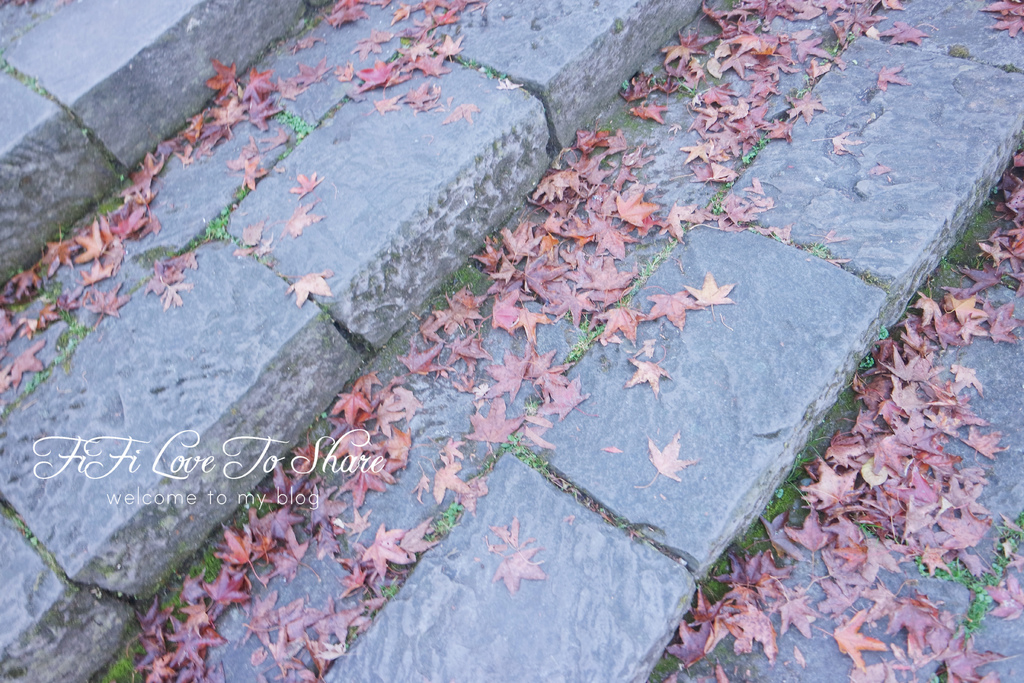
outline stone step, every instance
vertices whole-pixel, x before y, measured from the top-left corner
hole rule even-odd
[[[695,575],[701,576],[733,539],[758,514],[794,460],[815,420],[830,406],[876,332],[883,293],[835,267],[798,250],[746,232],[733,234],[701,230],[691,232],[634,298],[633,308],[650,311],[648,296],[672,294],[688,286],[700,288],[707,272],[721,285],[736,284],[729,296],[737,303],[705,312],[690,312],[682,332],[664,318],[639,324],[636,344],[654,340],[654,358],[672,379],[662,377],[658,396],[648,384],[624,388],[638,367],[628,361],[639,353],[632,342],[593,348],[571,372],[591,395],[586,404],[544,435],[557,449],[547,454],[553,467],[608,508],[633,523],[649,527],[653,538],[685,557]],[[660,476],[648,487],[657,471],[650,461],[649,439],[661,450],[679,434],[679,459],[698,461],[678,474],[680,482]]]
[[[85,136],[70,116],[57,105],[6,74],[0,74],[0,239],[5,247],[0,252],[0,280],[6,281],[16,271],[33,265],[41,256],[47,240],[51,239],[58,225],[68,225],[107,191],[118,178],[105,158],[105,151]]]
[[[850,260],[847,269],[875,277],[888,289],[890,306],[885,318],[894,319],[924,278],[953,243],[964,224],[986,197],[1017,145],[1016,137],[1024,123],[1024,77],[980,64],[908,47],[865,39],[858,41],[843,54],[847,69],[830,71],[813,90],[827,110],[816,113],[810,124],[796,123],[792,145],[768,145],[736,185],[747,188],[756,176],[776,206],[758,217],[762,225],[792,226],[792,238],[801,244],[820,242],[832,230],[835,240],[826,245],[836,256]],[[876,87],[881,68],[900,69],[899,76],[911,82],[910,86],[890,84],[884,92]],[[831,139],[843,134],[864,144],[850,147],[852,154],[835,155]]]
[[[451,97],[450,111],[416,114],[407,107],[382,117],[369,102],[347,104],[306,138],[239,206],[231,220],[229,232],[239,238],[248,225],[263,221],[269,236],[274,236],[275,271],[291,277],[329,270],[334,274],[326,279],[334,297],[323,297],[324,304],[339,323],[377,348],[407,322],[409,313],[420,307],[433,289],[483,243],[483,237],[504,221],[536,183],[547,166],[547,131],[540,102],[521,91],[498,91],[499,82],[455,65],[441,82],[443,100]],[[287,222],[299,205],[314,205],[309,213],[325,217],[295,238],[283,234]],[[315,172],[325,181],[302,200],[290,192],[299,174],[310,176]],[[462,120],[446,125],[442,122],[460,105],[476,105],[471,122]]]
[[[4,63],[41,88],[75,116],[74,120],[57,106],[12,83],[6,75],[0,81],[0,122],[4,130],[0,151],[0,237],[14,246],[0,255],[0,274],[6,279],[8,269],[29,267],[41,254],[42,245],[57,234],[59,225],[67,226],[118,180],[106,162],[107,149],[123,166],[133,167],[146,153],[184,126],[186,120],[210,99],[211,92],[204,82],[214,75],[211,59],[237,64],[240,74],[270,43],[294,31],[307,9],[302,0],[263,3],[250,0],[156,0],[142,4],[120,0],[92,0],[58,8],[4,10],[10,25],[5,24]],[[82,126],[95,137],[84,137]]]
[[[0,631],[0,681],[31,681],[35,683],[86,683],[103,663],[117,654],[122,633],[131,618],[130,609],[124,604],[103,595],[65,585],[41,559],[7,517],[0,515],[0,571],[4,578],[4,591],[0,603],[0,620],[5,625]]]
[[[646,545],[635,542],[562,494],[513,456],[503,456],[489,476],[488,485],[493,493],[479,501],[476,517],[467,515],[443,542],[423,556],[398,596],[386,605],[376,621],[346,657],[337,660],[326,681],[486,680],[491,681],[565,680],[645,681],[695,590],[692,578],[680,565]],[[512,526],[518,519],[520,544],[524,557],[544,573],[544,580],[523,580],[514,594],[493,578],[502,562],[486,545],[501,543],[492,528]],[[514,555],[509,547],[503,556]]]
[[[222,452],[222,444],[233,437],[277,438],[267,457],[285,453],[362,360],[314,305],[297,308],[285,294],[286,284],[258,263],[233,257],[230,245],[211,244],[197,250],[198,270],[185,272],[194,290],[182,293],[184,306],[163,311],[159,298],[137,291],[116,320],[108,319],[82,341],[74,355],[11,413],[3,427],[0,455],[5,461],[0,490],[72,580],[134,595],[147,595],[171,569],[198,547],[216,525],[231,516],[238,505],[237,494],[248,491],[265,475],[262,468],[242,477],[261,453],[264,442],[235,442]],[[214,457],[208,472],[195,471],[182,480],[170,476],[173,457]],[[164,504],[125,499],[112,505],[108,495],[195,494],[192,502]],[[134,463],[115,459],[119,454],[138,457]],[[223,468],[230,461],[245,461],[244,467]],[[75,441],[111,437],[86,446]],[[186,450],[198,435],[199,449]],[[194,430],[194,434],[173,438],[183,430]]]
[[[643,62],[695,16],[701,4],[695,0],[608,0],[592,3],[540,0],[491,0],[481,12],[466,13],[458,27],[459,34],[465,37],[463,57],[507,75],[512,81],[523,84],[543,101],[552,131],[552,143],[558,147],[568,147],[574,141],[577,128],[587,128],[609,99],[615,96],[622,82],[629,79]]]

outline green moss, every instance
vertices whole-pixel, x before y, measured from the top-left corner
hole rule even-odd
[[[926,296],[938,300],[945,294],[943,287],[960,287],[962,278],[959,268],[981,269],[984,265],[985,255],[978,246],[979,241],[984,241],[992,232],[998,220],[995,213],[995,202],[990,199],[981,206],[959,239],[940,261],[938,267],[932,274],[921,289]]]
[[[134,660],[145,654],[145,650],[136,640],[127,647],[125,653],[110,666],[106,673],[99,678],[100,683],[139,683],[143,682],[143,676],[135,671]]]
[[[448,277],[441,285],[427,302],[427,306],[432,310],[447,308],[448,304],[446,298],[466,287],[475,295],[482,295],[491,285],[491,279],[471,262],[467,262]]]
[[[275,120],[287,126],[293,130],[296,136],[296,141],[301,141],[313,131],[316,127],[315,125],[305,121],[302,117],[288,110],[285,110],[273,116]]]
[[[681,666],[681,661],[671,655],[664,654],[652,671],[648,680],[649,683],[660,683],[673,674],[679,671]]]
[[[952,57],[966,59],[970,58],[971,56],[969,49],[965,45],[959,44],[953,44],[948,49],[948,55]]]

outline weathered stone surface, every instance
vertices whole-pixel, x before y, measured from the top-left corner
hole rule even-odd
[[[271,42],[290,32],[305,10],[302,0],[263,2],[255,0],[156,0],[142,4],[125,0],[95,0],[71,5],[17,40],[4,57],[19,71],[37,78],[42,86],[72,109],[122,163],[130,166],[176,130],[211,97],[212,92],[204,82],[214,74],[210,59],[217,59],[226,64],[237,63],[240,72]]]
[[[471,103],[479,108],[470,124],[464,120],[443,126],[444,113],[415,114],[407,108],[380,117],[370,106],[346,106],[314,132],[260,184],[259,191],[247,197],[232,216],[230,232],[239,237],[248,224],[264,220],[275,240],[276,271],[292,277],[330,269],[334,276],[327,279],[334,298],[323,298],[335,319],[377,347],[405,324],[409,312],[419,307],[434,288],[481,244],[484,236],[508,217],[526,192],[533,187],[547,165],[546,128],[539,102],[522,92],[497,91],[498,82],[456,66],[443,80],[443,94],[453,98],[452,108]],[[282,228],[298,205],[316,203],[310,213],[326,218],[306,228],[299,239],[286,236]],[[310,177],[315,172],[325,181],[301,201],[289,193],[299,173]]]
[[[891,317],[952,244],[964,222],[982,202],[1016,145],[1015,137],[1024,122],[1024,78],[985,65],[869,40],[859,40],[844,54],[848,69],[830,71],[814,89],[828,111],[816,113],[810,126],[798,120],[791,145],[768,145],[737,184],[746,187],[757,176],[777,207],[759,216],[763,225],[793,226],[793,239],[804,244],[819,241],[832,229],[842,241],[828,244],[833,253],[852,260],[848,266],[857,272],[867,272],[890,283]],[[901,67],[911,86],[890,85],[885,93],[875,87],[881,67]],[[851,148],[855,153],[835,156],[830,138],[846,133],[865,144]],[[892,170],[878,174],[870,172],[880,164]]]
[[[13,270],[32,266],[42,254],[47,240],[55,239],[60,224],[68,225],[117,181],[105,159],[103,151],[91,143],[68,116],[56,105],[5,74],[0,74],[0,242],[4,243],[0,255],[0,279],[6,280]]]
[[[0,5],[0,51],[5,50],[12,41],[66,5],[62,0],[36,0],[35,2],[20,4],[8,2]]]
[[[901,21],[916,27],[929,35],[922,40],[921,49],[968,59],[999,67],[1013,67],[1024,70],[1024,43],[1018,37],[1012,37],[1007,30],[994,30],[1000,14],[981,12],[983,8],[994,3],[989,0],[913,0],[904,4],[904,11],[892,13],[876,26],[880,32],[890,29],[895,21]]]
[[[355,646],[348,657],[338,660],[327,681],[456,680],[518,681],[533,680],[581,680],[632,681],[645,680],[687,604],[693,589],[692,580],[682,567],[648,547],[634,542],[558,491],[516,459],[506,456],[498,462],[488,481],[492,493],[480,501],[476,517],[467,515],[442,543],[425,554],[396,598],[386,605],[377,621]],[[539,562],[548,579],[522,582],[515,596],[492,578],[502,560],[488,552],[483,537],[489,535],[491,543],[499,543],[489,526],[508,526],[518,518],[521,541],[536,537],[535,547],[544,548],[530,560]]]
[[[243,454],[229,458],[221,445],[235,437],[261,437],[293,442],[354,370],[360,359],[314,306],[297,307],[285,296],[285,284],[257,262],[232,258],[232,246],[211,244],[197,251],[199,270],[186,272],[195,290],[181,293],[185,306],[162,312],[159,298],[137,292],[115,320],[107,320],[80,344],[66,372],[61,368],[33,394],[33,402],[9,417],[0,436],[0,455],[5,463],[0,489],[72,579],[132,594],[147,593],[164,572],[203,541],[214,526],[235,511],[238,493],[251,489],[262,476],[262,469],[241,477],[257,460],[264,442],[243,441],[228,445],[228,452]],[[110,458],[126,451],[127,441],[102,441],[89,447],[88,475],[79,471],[85,460],[81,451],[72,458],[75,441],[33,443],[42,436],[91,439],[104,436],[137,440],[126,453],[138,457],[133,473],[129,463]],[[193,471],[185,480],[168,477],[174,456],[213,455],[210,472]],[[141,504],[137,501],[112,503],[108,496],[135,494],[196,494],[195,503]],[[185,449],[197,436],[172,438],[182,430],[194,430],[202,441],[193,452]],[[291,446],[274,445],[267,457],[282,454]],[[167,453],[157,462],[161,448],[170,441]],[[229,461],[245,463],[224,469]]]
[[[647,384],[625,389],[636,368],[627,361],[638,352],[630,343],[592,348],[569,375],[580,379],[591,399],[544,436],[557,447],[549,456],[553,466],[607,507],[634,523],[652,526],[656,538],[684,556],[699,576],[761,509],[801,447],[817,416],[827,409],[875,333],[884,294],[835,267],[799,251],[749,233],[728,234],[703,230],[690,233],[685,244],[654,274],[633,302],[644,311],[650,311],[649,295],[676,293],[686,285],[700,287],[707,271],[721,284],[737,284],[730,295],[736,304],[690,314],[682,333],[664,319],[639,325],[637,343],[655,339],[655,358],[673,379],[662,378],[658,398]],[[648,438],[664,449],[678,431],[680,438],[679,459],[699,461],[679,473],[680,483],[661,476],[647,489],[656,472],[649,459]]]
[[[37,683],[85,682],[109,659],[116,654],[122,631],[130,616],[130,610],[124,605],[108,598],[97,597],[88,592],[66,587],[31,548],[22,536],[6,518],[0,516],[0,573],[4,578],[4,590],[0,597],[0,619],[4,625],[0,632],[0,681],[30,681]]]
[[[679,675],[680,683],[714,679],[715,664],[720,664],[731,682],[740,683],[769,680],[773,683],[812,683],[847,680],[856,670],[850,657],[840,652],[832,633],[857,611],[871,609],[873,602],[866,598],[861,598],[837,620],[821,613],[811,626],[812,639],[806,638],[792,625],[781,635],[781,621],[777,613],[770,616],[778,635],[777,642],[779,652],[775,665],[771,665],[759,645],[753,653],[738,655],[733,650],[733,637],[727,637],[703,660]],[[940,609],[959,619],[965,614],[970,601],[969,590],[951,581],[921,577],[912,563],[904,563],[899,574],[881,570],[878,578],[897,598],[913,598],[923,596]],[[817,552],[811,561],[794,565],[792,578],[784,581],[784,592],[789,593],[806,585],[809,605],[813,607],[827,598],[820,586],[821,575],[827,575]],[[880,617],[876,622],[867,621],[860,630],[862,634],[907,651],[906,629],[900,629],[896,634],[887,635],[888,618]],[[892,652],[864,651],[863,656],[871,676],[867,680],[883,680],[881,661],[896,663]],[[928,680],[939,664],[931,660],[909,675],[901,673],[897,680]],[[805,660],[803,665],[796,660],[796,649]]]
[[[564,147],[573,143],[577,129],[589,126],[607,100],[614,96],[623,80],[632,76],[643,61],[695,16],[700,4],[694,0],[608,0],[598,3],[583,3],[570,0],[492,0],[481,13],[471,12],[463,16],[458,28],[466,37],[463,56],[508,75],[513,81],[522,83],[541,98],[550,119],[555,144]]]

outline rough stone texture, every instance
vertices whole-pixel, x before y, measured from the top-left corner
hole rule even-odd
[[[13,270],[29,267],[41,257],[47,240],[55,239],[59,224],[67,225],[79,217],[89,204],[97,200],[117,179],[105,159],[103,151],[91,143],[63,110],[6,74],[0,74],[0,242],[4,243],[0,255],[0,279],[6,280]]]
[[[302,0],[263,2],[256,0],[156,0],[140,3],[123,0],[92,0],[69,6],[16,41],[5,57],[16,69],[39,80],[41,85],[74,111],[124,165],[131,166],[178,128],[211,97],[212,91],[204,84],[214,73],[210,60],[215,58],[226,64],[237,63],[240,73],[271,42],[290,32],[305,10]]]
[[[587,127],[606,102],[615,95],[622,81],[632,76],[645,59],[695,16],[700,4],[694,0],[607,0],[597,3],[572,0],[492,0],[481,13],[471,12],[463,16],[458,28],[466,37],[463,56],[508,75],[512,80],[523,84],[542,99],[549,117],[555,144],[563,147],[572,144],[577,129]]]
[[[66,4],[60,0],[35,0],[34,2],[23,4],[5,3],[0,6],[0,51],[5,50],[14,39],[23,34],[42,21],[46,19]]]
[[[228,245],[209,245],[198,251],[199,270],[187,272],[196,289],[183,293],[184,307],[162,311],[158,298],[137,293],[121,311],[121,320],[107,320],[81,343],[66,372],[59,370],[33,394],[33,402],[9,417],[0,434],[0,456],[5,463],[0,489],[72,579],[131,594],[146,594],[167,570],[204,540],[212,528],[238,507],[237,493],[253,488],[263,473],[229,480],[222,470],[228,461],[244,461],[246,466],[228,471],[235,477],[255,463],[263,444],[243,443],[243,456],[230,459],[220,448],[229,438],[253,436],[293,442],[354,370],[360,359],[313,305],[299,309],[285,296],[285,284],[252,260],[236,261]],[[90,451],[91,479],[78,471],[79,462],[68,460],[68,470],[47,480],[38,478],[59,470],[58,455],[70,456],[74,442],[33,444],[43,435],[90,438],[108,436],[150,442],[134,446],[138,452],[137,472],[106,458],[123,452],[124,442],[101,442]],[[109,504],[107,495],[137,493],[197,493],[196,504]],[[204,475],[196,471],[184,481],[175,481],[154,471],[168,473],[173,456],[214,455],[214,468]],[[200,448],[186,452],[184,438],[172,439],[179,431],[192,429],[201,436]],[[174,442],[157,466],[157,455],[168,440]],[[208,502],[209,493],[226,495],[225,503]],[[275,446],[268,455],[279,455],[291,447]]]
[[[476,517],[467,515],[442,543],[425,554],[400,592],[383,610],[377,621],[327,676],[327,681],[491,681],[562,680],[645,681],[694,591],[692,580],[682,567],[652,549],[632,541],[560,492],[516,459],[508,455],[500,460],[488,481],[492,494],[480,500]],[[498,542],[489,526],[509,526],[515,517],[520,523],[520,539],[535,538],[542,549],[533,559],[549,577],[542,581],[523,581],[515,596],[492,578],[501,561],[487,550],[483,537]]]
[[[904,4],[904,11],[892,13],[876,26],[880,32],[890,29],[895,21],[901,21],[916,27],[930,36],[922,41],[921,49],[964,58],[999,67],[1009,66],[1024,70],[1024,43],[1019,36],[1011,37],[1008,31],[993,29],[999,18],[999,13],[981,12],[984,7],[993,4],[993,0],[911,0]]]
[[[0,573],[4,578],[4,590],[0,598],[0,619],[4,625],[0,633],[0,681],[12,681],[41,683],[86,682],[118,649],[122,630],[130,617],[130,610],[124,605],[107,598],[98,598],[91,593],[66,587],[42,561],[12,524],[5,517],[0,517]]]
[[[829,111],[817,113],[810,125],[797,121],[791,145],[768,145],[737,184],[746,187],[757,176],[777,207],[759,216],[763,225],[793,226],[793,239],[802,243],[818,242],[832,229],[845,241],[828,244],[833,253],[852,260],[849,265],[855,272],[867,272],[888,282],[893,318],[911,293],[953,243],[964,222],[982,202],[1016,146],[1016,136],[1024,121],[1024,77],[975,63],[865,39],[858,41],[844,54],[848,69],[829,72],[813,90]],[[889,85],[887,93],[875,88],[881,67],[899,67],[912,86]],[[845,132],[866,144],[851,148],[854,154],[836,156],[830,139]],[[869,173],[878,163],[892,170],[878,176]]]
[[[856,669],[850,657],[840,652],[831,633],[857,611],[871,608],[873,604],[869,599],[861,598],[844,615],[841,621],[821,614],[811,626],[812,638],[808,640],[792,626],[776,639],[779,652],[773,668],[758,645],[752,653],[741,655],[733,653],[733,637],[728,637],[701,661],[679,676],[680,683],[689,683],[699,680],[714,680],[715,665],[720,663],[733,683],[761,681],[776,683],[816,683],[847,680]],[[922,595],[941,609],[959,617],[966,613],[970,600],[969,590],[957,583],[919,576],[913,564],[905,563],[900,567],[905,571],[896,574],[881,570],[878,578],[898,598],[911,598]],[[806,585],[811,607],[826,599],[826,595],[814,577],[826,575],[820,555],[816,552],[811,561],[795,565],[792,579],[784,581],[785,590],[790,591]],[[907,651],[906,631],[902,629],[895,635],[886,635],[887,617],[874,622],[866,622],[859,632],[865,635],[899,647],[903,652]],[[881,661],[896,662],[891,652],[864,651],[863,656],[867,666],[875,677]],[[937,668],[937,662],[930,662],[912,674],[901,670],[896,680],[927,681]],[[770,616],[777,633],[781,633],[781,621],[777,613]],[[804,667],[796,661],[794,648],[798,649],[806,662]],[[882,675],[868,680],[883,680]]]
[[[238,237],[247,225],[264,220],[275,243],[276,271],[292,277],[329,269],[335,274],[327,280],[334,296],[323,301],[343,326],[378,347],[406,323],[409,312],[418,308],[434,288],[482,244],[483,236],[500,224],[518,205],[521,196],[533,187],[547,165],[546,130],[540,103],[522,92],[497,91],[497,81],[458,67],[441,81],[445,97],[453,97],[452,107],[473,103],[480,109],[471,125],[465,120],[443,126],[444,113],[414,114],[408,107],[382,117],[369,106],[346,106],[308,138],[261,183],[259,190],[245,199],[233,215],[229,230]],[[283,226],[300,202],[307,205],[317,201],[311,212],[326,218],[306,228],[300,238],[283,236]],[[301,201],[289,193],[299,173],[310,176],[315,172],[325,181]]]
[[[797,250],[749,233],[727,234],[700,229],[652,277],[633,301],[646,312],[652,307],[646,296],[678,292],[686,285],[700,287],[706,272],[711,272],[719,284],[737,283],[730,296],[737,304],[716,307],[714,321],[710,311],[691,312],[682,333],[664,319],[639,325],[637,341],[656,340],[655,358],[673,379],[662,379],[658,398],[647,384],[623,388],[636,369],[627,360],[637,352],[632,343],[593,347],[569,375],[580,379],[591,399],[544,436],[557,447],[549,456],[553,466],[611,510],[633,523],[652,526],[656,538],[684,556],[699,577],[737,534],[759,513],[802,445],[817,417],[829,407],[874,335],[884,295],[837,268]],[[661,476],[647,489],[656,472],[649,459],[648,437],[662,449],[680,432],[680,459],[700,461],[679,473],[681,483]]]

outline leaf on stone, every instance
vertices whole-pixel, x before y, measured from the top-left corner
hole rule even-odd
[[[821,101],[811,93],[807,92],[801,98],[797,99],[787,97],[787,101],[791,104],[792,108],[788,111],[790,120],[796,119],[797,117],[802,116],[807,124],[809,125],[815,111],[827,111]]]
[[[43,363],[34,356],[45,346],[47,340],[39,340],[21,353],[7,370],[9,377],[10,386],[16,389],[19,385],[23,375],[26,372],[41,372],[44,368]]]
[[[647,222],[651,214],[659,208],[657,204],[643,201],[643,192],[633,192],[628,198],[624,198],[620,195],[616,195],[616,209],[620,218],[631,225],[642,228],[648,225]]]
[[[877,82],[877,86],[881,91],[886,91],[889,84],[895,84],[908,86],[913,85],[903,77],[896,75],[903,71],[904,67],[902,65],[896,68],[882,67],[878,76]]]
[[[318,178],[318,175],[315,171],[312,175],[308,177],[302,174],[297,175],[298,186],[292,188],[288,191],[293,194],[297,194],[300,200],[307,194],[313,191],[323,180],[323,178]]]
[[[649,453],[649,459],[658,471],[650,483],[645,486],[636,488],[646,488],[653,484],[660,474],[679,482],[682,480],[675,473],[700,462],[696,460],[679,460],[679,453],[680,447],[679,440],[682,433],[678,432],[663,450],[658,448],[652,439],[648,439]]]
[[[475,430],[466,437],[472,440],[501,444],[505,442],[510,434],[520,427],[524,417],[506,419],[506,406],[503,399],[498,398],[491,401],[488,415],[484,417],[480,411],[470,417],[470,421]]]
[[[667,106],[646,103],[640,106],[633,107],[629,110],[631,114],[639,118],[654,121],[660,124],[664,124],[664,120],[662,114],[668,110]]]
[[[407,531],[400,544],[400,548],[411,555],[418,553],[424,552],[437,544],[437,541],[429,541],[425,540],[425,536],[432,531],[431,526],[432,519],[427,519],[412,529]]]
[[[296,238],[302,235],[304,228],[323,220],[326,216],[313,214],[309,213],[319,201],[319,199],[310,204],[301,204],[295,208],[292,215],[288,220],[285,227],[284,233]]]
[[[450,124],[465,119],[469,124],[473,125],[472,113],[478,113],[481,111],[475,104],[465,103],[456,107],[442,123],[442,125]]]
[[[447,490],[451,490],[455,493],[468,493],[470,489],[467,483],[458,477],[457,474],[462,468],[461,464],[450,460],[441,470],[437,471],[434,478],[433,493],[434,499],[439,506],[444,499]]]
[[[1008,450],[1008,447],[997,447],[1002,437],[1001,432],[991,432],[984,435],[974,426],[969,427],[969,434],[968,439],[961,439],[961,441],[982,455],[990,459],[995,459],[995,454],[999,452]]]
[[[849,154],[852,155],[847,146],[855,146],[864,144],[864,141],[860,140],[850,140],[851,131],[846,131],[830,139],[833,145],[833,153],[837,155]]]
[[[397,102],[403,97],[401,95],[390,98],[384,98],[374,101],[374,106],[377,112],[382,116],[389,112],[398,111],[401,109]]]
[[[859,629],[863,624],[867,615],[867,610],[861,610],[842,627],[835,629],[833,635],[841,652],[850,656],[859,670],[865,671],[865,665],[861,651],[877,651],[881,652],[888,651],[888,646],[877,639],[860,634]]]
[[[381,524],[372,543],[363,553],[360,559],[362,563],[371,563],[377,576],[384,577],[387,567],[387,561],[402,565],[412,563],[415,558],[399,546],[406,533],[403,529],[394,529],[386,531],[385,525]]]
[[[891,44],[903,44],[912,42],[917,45],[921,45],[921,39],[928,37],[927,34],[910,25],[900,21],[896,21],[891,29],[879,33],[880,36],[892,38]]]
[[[334,275],[333,271],[328,269],[317,273],[311,273],[301,277],[286,290],[286,295],[290,294],[294,292],[296,296],[296,306],[300,308],[310,295],[329,296],[334,296],[326,280]]]
[[[646,298],[655,304],[647,315],[647,320],[653,320],[663,316],[667,317],[669,321],[680,330],[684,329],[687,310],[699,310],[703,308],[685,291],[680,291],[671,295],[654,294]]]
[[[697,289],[686,285],[685,289],[695,298],[697,306],[707,306],[731,304],[736,303],[727,297],[736,284],[724,285],[720,287],[717,284],[713,275],[709,271],[706,275],[701,289]]]
[[[672,379],[669,373],[656,363],[648,361],[640,361],[633,358],[628,359],[637,369],[624,386],[624,388],[629,388],[641,383],[648,383],[651,387],[656,397],[658,396],[660,389],[659,381],[661,377]]]

